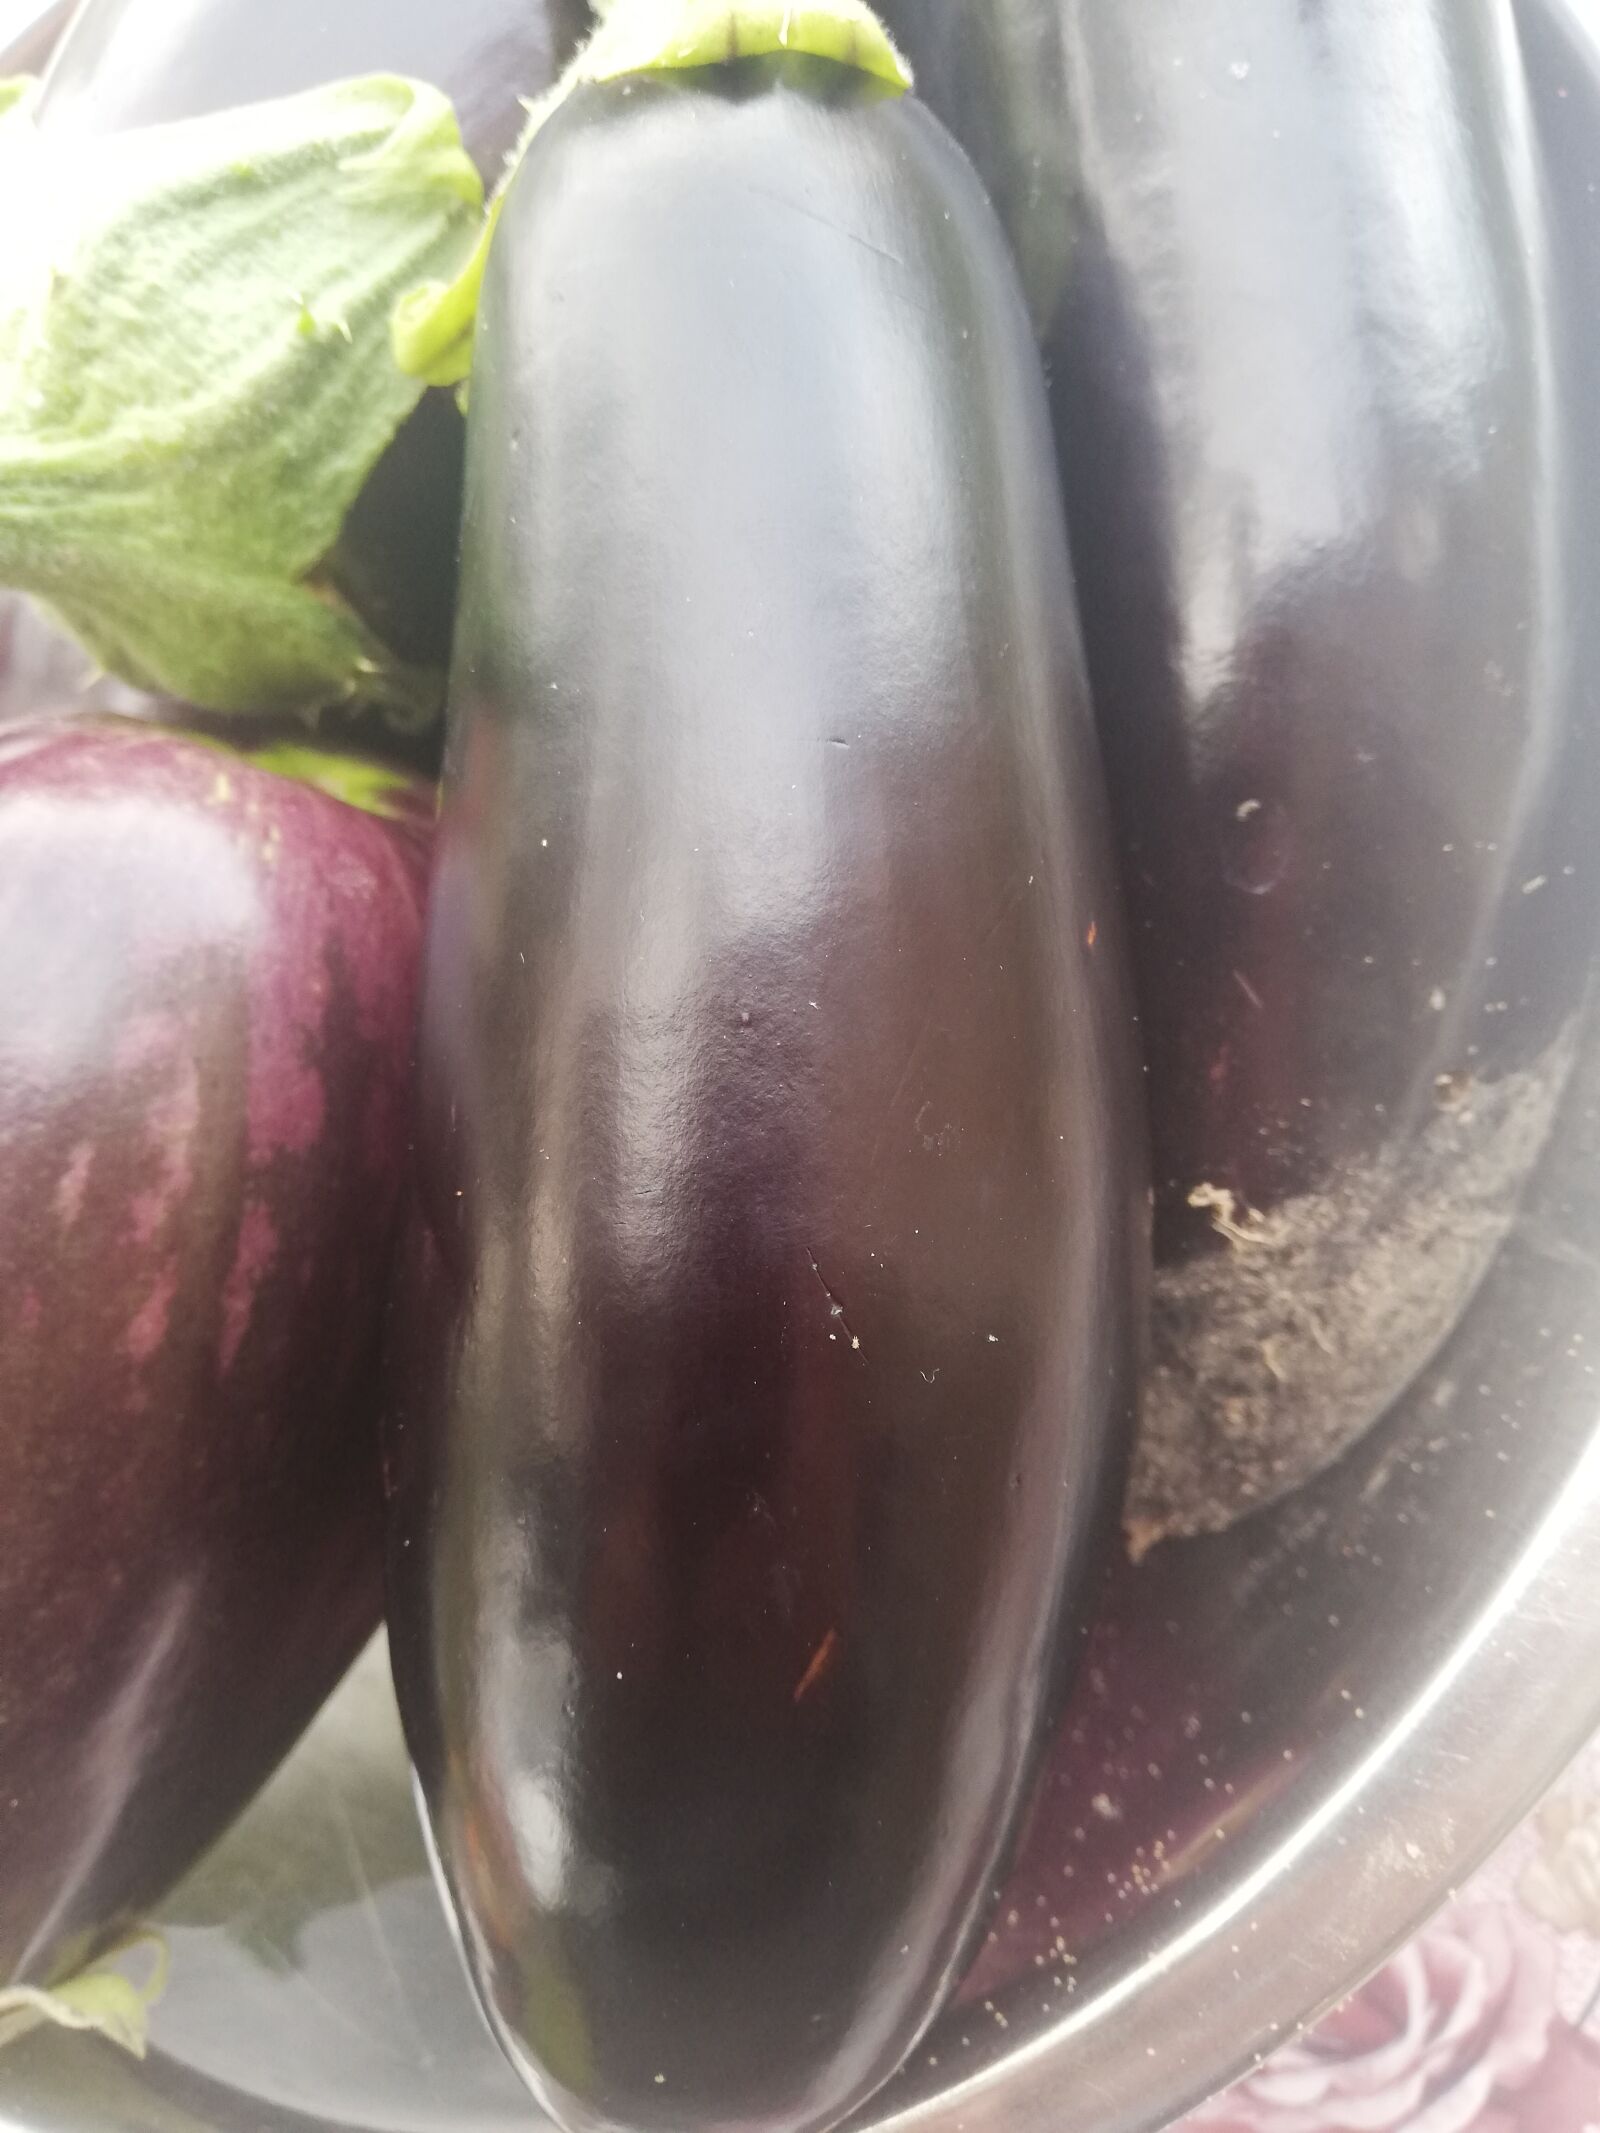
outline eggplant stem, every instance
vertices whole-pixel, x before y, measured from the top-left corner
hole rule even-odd
[[[780,54],[819,57],[857,68],[899,95],[912,86],[911,70],[866,0],[596,0],[597,26],[549,93],[527,106],[527,118],[488,207],[483,229],[466,264],[452,280],[426,282],[401,297],[391,316],[391,346],[400,371],[434,386],[462,386],[470,374],[476,317],[488,257],[506,192],[537,132],[576,87],[642,73],[685,70]]]

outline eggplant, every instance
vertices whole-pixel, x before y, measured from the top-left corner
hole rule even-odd
[[[71,0],[37,0],[37,10],[32,19],[9,28],[0,47],[0,79],[39,72],[48,60],[71,12]]]
[[[428,838],[417,820],[385,819],[197,740],[113,721],[66,720],[0,734],[0,1065],[0,1983],[55,1981],[159,1896],[207,1846],[272,1770],[378,1621],[383,1583],[376,1399],[383,1312],[408,1162],[409,1078]],[[337,759],[318,774],[363,778]]]
[[[522,100],[546,91],[583,35],[588,13],[581,0],[454,0],[446,7],[413,0],[287,0],[268,8],[253,0],[86,0],[62,37],[42,81],[37,120],[48,132],[103,132],[203,115],[237,103],[288,94],[350,75],[386,71],[414,75],[444,89],[456,105],[466,147],[488,182],[496,179],[525,118]],[[401,657],[421,668],[446,666],[454,611],[463,432],[452,397],[429,392],[369,476],[327,564],[329,581]]]
[[[36,723],[45,717],[94,712],[134,718],[157,711],[153,700],[129,685],[96,671],[87,653],[30,600],[0,590],[0,727]]]
[[[1516,42],[1503,0],[1153,0],[1112,8],[1091,0],[886,0],[925,95],[977,157],[1034,276],[1096,707],[1118,828],[1150,1085],[1157,1212],[1152,1372],[1127,1516],[1134,1543],[1223,1525],[1310,1477],[1385,1412],[1456,1323],[1506,1230],[1565,1076],[1585,978],[1586,814],[1562,793],[1575,717],[1569,417],[1552,346],[1548,246]]]
[[[335,80],[379,71],[421,78],[446,91],[456,107],[465,143],[487,183],[497,179],[524,121],[519,96],[535,96],[552,82],[589,25],[585,0],[455,0],[446,8],[418,0],[283,0],[268,10],[253,0],[86,0],[60,42],[43,84],[43,116],[51,127],[102,132],[202,115],[235,103],[287,95]]]
[[[518,2069],[565,2126],[822,2128],[871,2093],[903,2058],[956,1976],[1013,1825],[1122,1481],[1148,1238],[1140,1098],[1117,904],[1038,359],[1002,235],[963,156],[923,109],[829,60],[789,55],[579,87],[542,130],[512,187],[490,259],[472,376],[463,580],[420,1036],[419,1217],[399,1295],[387,1451],[391,1646],[402,1713],[452,1907],[489,2016]]]

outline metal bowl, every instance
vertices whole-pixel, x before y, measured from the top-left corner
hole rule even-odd
[[[1600,1721],[1600,1012],[1593,1013],[1553,1145],[1512,1238],[1447,1351],[1382,1427],[1319,1483],[1224,1537],[1168,1545],[1114,1576],[994,1929],[963,1992],[870,2115],[882,2133],[1026,2133],[1070,2121],[1088,2133],[1157,2129],[1292,2035],[1379,1963],[1527,1809]],[[98,2045],[38,2033],[0,2060],[0,2133],[498,2133],[538,2121],[479,2022],[428,1876],[381,1647],[374,1648],[252,1811],[165,1909],[173,1976],[143,2065]],[[1574,318],[1600,318],[1600,47],[1571,0],[1525,0],[1524,22]],[[1578,493],[1600,494],[1600,421],[1572,475]],[[1600,597],[1587,665],[1600,678]],[[1575,344],[1571,359],[1595,379],[1597,353]]]

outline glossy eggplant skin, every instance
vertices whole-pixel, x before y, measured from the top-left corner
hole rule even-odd
[[[555,78],[587,27],[587,10],[574,0],[274,0],[87,0],[60,41],[41,86],[38,121],[52,132],[100,133],[190,117],[376,70],[413,74],[445,90],[456,106],[465,142],[488,183],[495,181],[525,118],[521,98],[539,96]],[[351,513],[328,567],[331,580],[396,650],[419,665],[445,667],[453,623],[463,444],[462,425],[451,395],[428,393],[376,468]]]
[[[1586,972],[1587,835],[1561,790],[1575,695],[1567,424],[1552,344],[1547,244],[1515,39],[1504,0],[1143,0],[1131,7],[1086,0],[886,0],[924,94],[974,153],[1034,271],[1091,673],[1120,839],[1151,1088],[1157,1208],[1153,1370],[1128,1513],[1135,1541],[1223,1524],[1309,1477],[1381,1414],[1450,1331],[1503,1235],[1560,1089]]]
[[[568,2127],[825,2127],[899,2064],[951,1982],[1000,1861],[1122,1478],[1148,1233],[1138,1082],[1117,912],[1040,371],[1003,239],[965,160],[923,109],[826,62],[787,58],[580,90],[539,137],[508,201],[480,314],[440,863],[425,961],[418,1176],[427,1226],[413,1238],[389,1445],[391,1638],[402,1712],[469,1963],[513,2061]]]
[[[428,838],[187,738],[118,723],[72,719],[0,735],[0,1134],[0,1983],[55,1978],[153,1900],[201,1853],[269,1774],[378,1621],[383,1578],[376,1402],[382,1317],[408,1164],[410,1063]]]

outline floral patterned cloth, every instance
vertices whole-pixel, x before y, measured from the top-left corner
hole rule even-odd
[[[1314,2030],[1184,2121],[1178,2133],[1600,2133],[1600,1743],[1597,1739],[1547,1800],[1441,1914]]]

